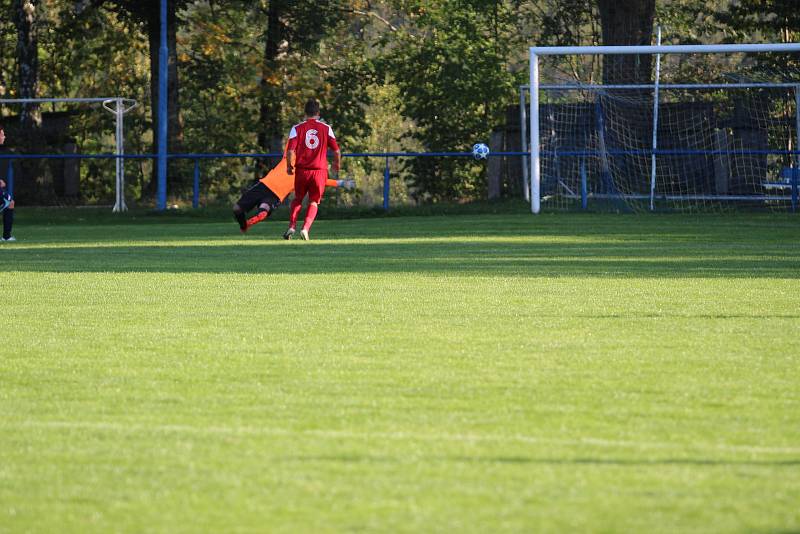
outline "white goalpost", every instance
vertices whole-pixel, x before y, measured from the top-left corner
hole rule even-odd
[[[125,200],[124,141],[124,115],[138,105],[135,100],[119,97],[93,97],[91,98],[42,98],[20,99],[0,99],[0,104],[63,103],[100,103],[105,110],[113,114],[115,118],[115,178],[115,203],[112,209],[113,212],[123,212],[128,210]]]
[[[522,164],[528,182],[531,213],[540,214],[543,200],[581,201],[585,208],[587,199],[616,201],[653,211],[657,204],[688,209],[736,203],[756,203],[797,206],[797,177],[800,167],[800,43],[777,44],[530,47],[530,86],[520,88],[523,146],[528,146],[527,129],[530,135],[530,159]],[[525,88],[530,90],[530,101],[526,107]],[[792,61],[777,60],[781,53]]]

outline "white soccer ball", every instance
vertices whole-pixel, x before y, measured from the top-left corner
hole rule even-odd
[[[473,156],[477,159],[486,159],[489,154],[489,148],[486,144],[478,143],[473,146],[472,151]]]

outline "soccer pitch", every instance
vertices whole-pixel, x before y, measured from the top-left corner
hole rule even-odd
[[[0,349],[0,531],[96,532],[571,531],[796,531],[800,523],[800,219],[789,215],[663,216],[505,214],[317,221],[311,242],[282,242],[283,221],[264,223],[241,237],[233,221],[164,223],[157,219],[98,225],[17,223],[18,243],[0,246],[5,308]]]

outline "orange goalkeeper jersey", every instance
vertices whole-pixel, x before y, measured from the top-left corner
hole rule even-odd
[[[259,181],[269,188],[282,202],[294,189],[294,175],[287,174],[287,164],[285,154],[280,163]],[[338,187],[338,182],[329,178],[326,182],[326,186],[333,187]]]

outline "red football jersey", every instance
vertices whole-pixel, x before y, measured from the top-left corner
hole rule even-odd
[[[304,122],[293,126],[289,134],[288,149],[294,150],[296,155],[295,165],[298,169],[321,170],[327,169],[327,150],[329,146],[334,151],[339,150],[332,128],[320,120],[314,119],[308,119]]]

